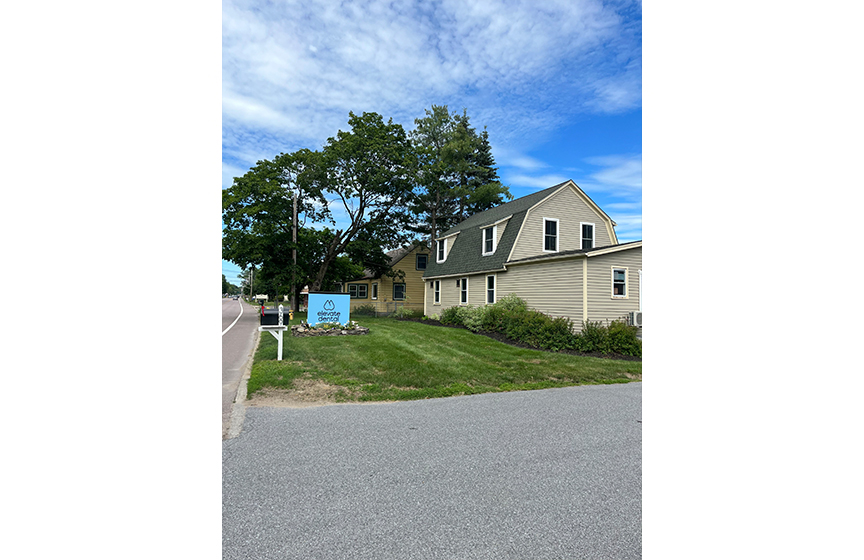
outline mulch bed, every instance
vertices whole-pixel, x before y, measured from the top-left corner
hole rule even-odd
[[[596,352],[586,353],[568,349],[557,351],[553,351],[534,347],[519,341],[514,340],[500,333],[488,331],[480,331],[475,334],[482,335],[503,343],[520,348],[580,356],[642,362],[641,357],[637,357],[615,353],[611,354],[604,354]],[[461,325],[451,325],[442,323],[439,321],[430,319],[408,318],[396,318],[396,320],[417,322],[429,325],[451,328],[470,330]]]

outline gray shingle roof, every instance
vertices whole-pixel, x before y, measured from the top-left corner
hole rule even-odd
[[[528,209],[532,207],[553,193],[568,182],[564,182],[554,186],[520,198],[472,216],[439,236],[444,237],[459,232],[446,261],[442,263],[436,263],[436,249],[433,245],[427,269],[423,276],[425,278],[450,275],[476,273],[503,269],[503,265],[509,255]],[[490,225],[512,214],[493,255],[482,256],[482,233],[481,226]]]

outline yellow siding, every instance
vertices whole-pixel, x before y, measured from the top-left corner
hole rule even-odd
[[[427,248],[420,246],[408,253],[401,259],[392,265],[393,272],[401,270],[405,274],[404,279],[400,282],[405,284],[406,299],[402,300],[393,300],[393,279],[385,275],[376,279],[368,279],[345,282],[342,290],[347,293],[349,284],[367,284],[368,297],[364,299],[359,298],[351,300],[351,311],[358,307],[371,305],[380,313],[391,313],[399,307],[423,312],[424,283],[422,277],[424,270],[416,270],[416,257],[418,253],[428,255],[427,259],[432,259],[432,251]],[[378,283],[378,299],[372,299],[372,287],[374,283]]]

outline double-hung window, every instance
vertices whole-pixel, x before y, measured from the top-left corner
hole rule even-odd
[[[544,227],[544,243],[543,248],[544,252],[558,252],[558,231],[559,219],[545,218],[543,219]]]
[[[468,279],[463,277],[460,281],[460,304],[465,305],[468,303]]]
[[[437,260],[436,262],[440,263],[445,261],[446,253],[446,245],[447,239],[437,240]]]
[[[440,282],[441,281],[438,280],[434,281],[434,303],[436,304],[440,304]]]
[[[612,268],[612,298],[627,298],[627,268]]]
[[[495,285],[496,275],[488,275],[487,278],[487,282],[486,293],[487,291],[486,302],[488,304],[495,304]]]
[[[482,230],[483,234],[483,242],[482,255],[490,255],[494,253],[495,249],[496,234],[497,226],[492,226]]]
[[[348,284],[348,292],[351,299],[366,299],[368,296],[368,285],[364,284]]]
[[[371,299],[376,300],[378,299],[378,283],[373,283],[371,287]]]
[[[594,223],[580,223],[581,235],[581,249],[586,250],[594,248]]]
[[[403,283],[393,283],[393,300],[405,300],[405,289],[406,285]]]
[[[416,267],[415,265],[416,270],[424,270],[427,268],[428,256],[427,254],[421,254],[417,253],[416,256]]]

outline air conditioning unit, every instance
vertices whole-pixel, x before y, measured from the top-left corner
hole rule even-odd
[[[631,311],[629,314],[629,321],[630,325],[638,327],[642,327],[642,311]]]

